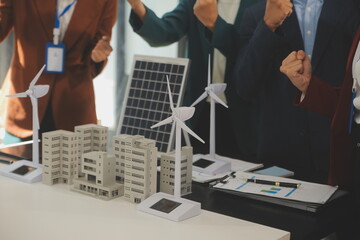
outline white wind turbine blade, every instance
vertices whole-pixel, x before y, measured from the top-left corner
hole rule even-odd
[[[34,78],[31,82],[29,88],[30,88],[35,85],[42,73],[46,66],[47,65],[44,65]]]
[[[224,107],[228,108],[228,106],[215,94],[211,91],[209,91],[209,93],[212,99],[213,99],[217,102],[224,106]]]
[[[209,54],[208,59],[208,86],[210,86],[211,82],[211,54]]]
[[[26,92],[21,92],[23,93],[19,93],[10,95],[6,95],[6,97],[16,97],[23,98],[28,96]]]
[[[192,103],[191,107],[194,107],[196,105],[208,96],[208,94],[209,93],[205,92],[201,95],[200,96],[194,103]]]
[[[31,101],[33,110],[33,119],[34,123],[37,128],[38,129],[33,129],[33,131],[36,131],[40,129],[39,122],[38,113],[38,109],[37,98],[30,96]]]
[[[35,85],[37,86],[33,86],[32,91],[33,91],[32,94],[33,97],[38,98],[42,97],[48,93],[49,89],[49,85]]]
[[[191,135],[200,141],[200,142],[205,143],[204,140],[203,140],[188,127],[179,119],[176,117],[174,117],[175,122],[176,120],[176,124],[178,124],[183,130]]]
[[[171,123],[173,120],[173,116],[171,116],[154,125],[150,127],[151,129],[159,127],[163,125],[165,125]]]
[[[172,96],[171,90],[170,88],[169,77],[170,76],[166,75],[167,79],[168,95],[169,95],[170,107],[172,111],[173,113],[174,111],[174,106]]]

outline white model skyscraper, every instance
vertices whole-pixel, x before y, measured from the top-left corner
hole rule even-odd
[[[125,148],[121,146],[126,143],[123,142],[126,135],[116,135],[114,136],[113,137],[113,142],[112,146],[113,150],[113,153],[115,157],[116,165],[116,181],[122,183],[124,183],[124,177],[125,153]]]
[[[125,135],[118,135],[114,137],[114,149],[118,149],[120,153],[119,158],[124,160],[124,197],[128,200],[137,203],[139,203],[156,192],[157,174],[157,152],[156,142],[153,140],[144,138],[143,136],[137,135],[133,136],[123,134]]]
[[[175,153],[169,154],[161,154],[161,159],[160,163],[161,167],[160,176],[160,192],[167,193],[173,195],[174,193],[175,169]],[[192,157],[193,159],[192,147],[184,146],[186,147],[182,147],[181,152],[181,196],[191,193],[192,173]]]
[[[78,172],[79,176],[82,176],[81,167],[80,162],[81,164],[81,157],[83,153],[86,153],[94,151],[102,151],[106,152],[107,150],[107,144],[108,128],[106,127],[94,124],[87,124],[85,125],[76,126],[75,129],[75,133],[77,134],[78,140]]]
[[[78,154],[77,137],[75,133],[68,131],[62,130],[50,131],[52,132],[43,133],[42,138],[42,155],[43,173],[42,182],[45,184],[52,185],[58,183],[63,183],[71,185],[73,181],[74,176],[77,177],[78,165]]]

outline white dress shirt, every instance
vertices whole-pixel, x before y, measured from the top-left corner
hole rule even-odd
[[[75,8],[77,2],[75,2],[75,4],[59,19],[60,21],[60,41],[64,40],[63,39],[69,24]],[[58,15],[70,4],[75,0],[57,0],[58,8],[57,6],[58,14]]]
[[[360,42],[359,42],[353,61],[352,71],[353,75],[353,90],[357,91],[356,92],[356,95],[354,101],[353,99],[354,108],[355,106],[354,113],[354,119],[357,124],[360,124]]]

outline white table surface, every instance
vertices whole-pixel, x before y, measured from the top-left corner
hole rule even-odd
[[[290,240],[290,233],[288,232],[215,213],[203,210],[199,216],[180,222],[174,222],[136,210],[136,205],[121,198],[108,201],[99,200],[70,190],[70,186],[62,184],[48,186],[41,183],[27,184],[0,176],[0,240],[23,240],[27,239],[36,240],[89,240],[136,239],[207,240],[232,239],[271,240]],[[0,167],[5,166],[0,163]]]

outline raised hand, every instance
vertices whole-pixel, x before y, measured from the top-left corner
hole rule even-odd
[[[293,4],[289,1],[291,0],[267,0],[265,13],[264,17],[264,21],[267,26],[273,31],[274,31],[280,26],[281,26],[286,17],[290,16],[293,11]]]
[[[284,59],[280,68],[280,71],[286,75],[290,80],[293,84],[296,87],[303,93],[305,94],[309,85],[312,73],[312,69],[311,64],[309,57],[303,50],[297,51],[299,52],[294,51],[291,53]]]
[[[113,50],[111,46],[110,45],[110,41],[109,37],[103,36],[102,39],[100,39],[93,50],[92,49],[91,58],[92,60],[97,63],[104,61],[105,61],[112,51]]]
[[[146,14],[146,9],[144,5],[141,0],[127,0],[135,14],[136,14],[143,22]]]
[[[217,4],[217,0],[197,0],[194,6],[194,13],[197,18],[209,29],[212,31],[214,30],[216,19],[217,21],[218,13]]]

